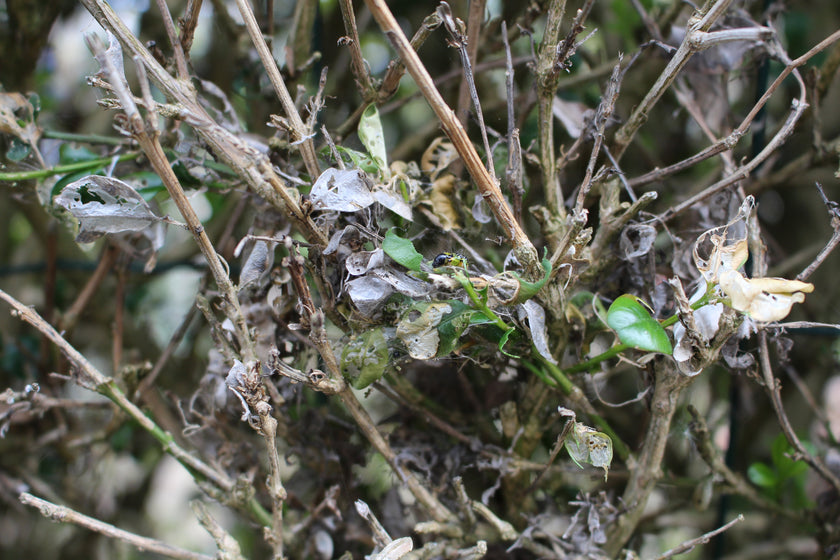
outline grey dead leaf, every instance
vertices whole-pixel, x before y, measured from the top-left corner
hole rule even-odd
[[[384,267],[382,268],[376,268],[370,271],[373,276],[386,282],[394,289],[402,294],[415,299],[421,299],[428,296],[431,289],[430,285],[407,274],[393,269]]]
[[[375,202],[370,184],[358,169],[350,169],[342,170],[331,168],[324,171],[318,178],[310,191],[310,199],[315,209],[343,212],[355,212],[368,207]]]
[[[260,279],[272,266],[274,259],[273,244],[270,248],[268,241],[258,240],[255,243],[242,269],[239,285],[240,289]]]
[[[413,221],[411,208],[402,196],[393,190],[387,185],[379,185],[373,191],[373,196],[376,201],[383,206],[406,220]]]
[[[478,222],[484,224],[489,223],[493,218],[488,211],[489,209],[487,204],[481,196],[477,195],[474,203],[472,207],[472,214],[474,219]]]
[[[353,303],[361,314],[369,317],[374,315],[393,292],[393,290],[387,282],[374,276],[366,275],[350,281],[345,284],[345,290]]]
[[[359,240],[359,231],[354,225],[348,225],[341,229],[336,231],[332,236],[327,246],[322,253],[329,255],[335,254],[339,256],[345,255],[350,252],[350,245]]]
[[[398,560],[413,549],[413,540],[409,537],[403,537],[393,541],[387,545],[377,554],[372,557],[376,560]]]
[[[556,365],[557,363],[549,350],[545,311],[539,304],[532,300],[528,300],[520,306],[528,318],[528,323],[534,345],[540,354],[551,363]]]
[[[553,114],[561,123],[572,138],[578,138],[584,129],[585,124],[586,114],[590,109],[581,103],[563,100],[558,97],[554,97],[552,105],[552,110]]]
[[[656,236],[656,229],[648,225],[638,224],[634,224],[627,227],[622,230],[619,243],[621,251],[624,253],[623,258],[629,260],[646,255],[652,249]]]
[[[347,257],[345,264],[346,269],[351,275],[360,276],[373,269],[383,266],[385,263],[385,252],[380,248],[373,251],[362,251],[354,253]]]
[[[230,369],[225,379],[225,384],[232,389],[244,383],[244,378],[247,373],[247,368],[240,360],[234,360],[234,364]]]
[[[154,213],[148,204],[133,187],[115,178],[91,175],[65,186],[55,200],[55,204],[64,208],[79,221],[80,230],[77,242],[90,242],[105,234],[128,232],[140,232],[160,222],[161,218]]]

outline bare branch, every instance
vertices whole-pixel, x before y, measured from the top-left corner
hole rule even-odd
[[[797,458],[805,461],[826,481],[834,488],[836,492],[840,493],[840,478],[828,468],[823,459],[810,453],[804,446],[789,421],[781,399],[781,384],[773,373],[769,355],[766,332],[760,331],[758,335],[759,339],[759,359],[762,377],[772,405],[786,439],[796,452]]]
[[[187,68],[186,59],[182,42],[178,38],[172,17],[165,0],[156,0],[157,5],[162,18],[164,28],[175,56],[177,76],[179,80],[189,80],[189,73]]]
[[[344,44],[349,48],[351,59],[351,68],[358,84],[364,100],[372,99],[375,93],[368,69],[362,54],[355,14],[353,7],[352,0],[339,0],[339,4],[345,29],[347,34],[346,38],[340,39],[338,44]]]
[[[43,516],[51,520],[64,523],[71,523],[88,529],[104,535],[110,538],[121,540],[141,551],[150,551],[171,558],[190,560],[213,560],[213,557],[190,551],[164,543],[158,540],[140,536],[134,533],[117,528],[112,525],[82,514],[65,506],[59,506],[25,492],[20,494],[18,498],[21,503],[38,508]]]
[[[727,10],[733,0],[718,0],[712,5],[706,4],[709,10],[705,13],[699,11],[689,20],[686,34],[679,48],[644,98],[636,107],[626,122],[616,133],[611,151],[614,157],[619,161],[638,130],[647,119],[649,112],[676,78],[680,71],[694,54],[704,47],[697,42]]]
[[[529,274],[535,278],[542,274],[537,252],[527,235],[521,228],[493,178],[484,167],[481,160],[463,128],[436,88],[428,72],[411,46],[384,0],[365,0],[368,6],[380,26],[388,37],[428,102],[440,120],[443,130],[452,141],[482,195],[487,202],[512,245],[514,253]]]
[[[302,120],[280,73],[275,60],[260,30],[248,0],[235,0],[242,16],[249,34],[283,108],[287,119],[291,126],[290,130],[293,142],[301,144],[301,151],[307,171],[313,182],[320,174],[320,170],[310,134]],[[310,2],[301,2],[298,4],[307,4]]]
[[[697,545],[706,544],[715,536],[724,532],[744,520],[743,514],[739,514],[736,518],[716,529],[708,532],[696,538],[687,541],[674,548],[667,551],[661,555],[657,556],[654,560],[665,560],[673,557],[679,554],[693,550]]]

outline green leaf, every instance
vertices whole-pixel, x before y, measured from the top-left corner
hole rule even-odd
[[[784,434],[780,433],[774,438],[771,449],[771,455],[773,463],[777,468],[785,467],[787,464],[793,462],[785,454],[792,450]]]
[[[389,349],[382,329],[373,329],[363,333],[348,342],[343,348],[341,358],[341,366],[342,374],[350,380],[352,386],[357,389],[363,389],[381,378],[390,362]]]
[[[498,345],[499,350],[505,355],[512,358],[516,359],[520,358],[520,356],[507,352],[504,348],[508,341],[511,335],[512,335],[517,331],[513,326],[503,333]]]
[[[139,171],[123,176],[122,179],[127,182],[130,183],[147,202],[151,201],[157,193],[167,190],[162,180],[157,174],[149,171]]]
[[[794,452],[794,448],[789,444],[784,434],[780,432],[774,440],[772,445],[771,452],[772,460],[779,479],[781,481],[796,477],[808,470],[808,466],[806,462],[801,460],[795,460],[790,457]]]
[[[379,168],[374,160],[368,155],[358,151],[341,146],[335,146],[338,152],[346,162],[352,164],[352,166],[362,170],[367,173],[376,174],[379,172]],[[324,152],[328,154],[328,150]]]
[[[96,172],[80,171],[81,172],[72,173],[61,177],[53,186],[51,190],[51,197],[57,196],[65,186],[91,174],[97,174]]]
[[[618,335],[622,343],[638,349],[671,355],[672,351],[671,343],[666,332],[659,322],[652,318],[646,308],[642,305],[637,297],[626,294],[616,299],[610,307],[607,313],[607,323]]]
[[[9,147],[5,155],[11,161],[16,162],[21,161],[27,157],[31,153],[31,149],[29,145],[21,140],[13,137],[9,143]]]
[[[756,485],[763,488],[774,488],[778,482],[777,476],[774,470],[769,466],[760,462],[755,462],[749,466],[747,473],[749,480]]]
[[[399,237],[392,228],[387,232],[382,245],[384,252],[395,261],[408,269],[419,272],[423,261],[423,257],[414,247],[412,241]]]
[[[438,331],[440,336],[440,342],[437,353],[437,357],[442,357],[451,353],[459,344],[460,339],[469,326],[476,325],[487,324],[492,322],[485,314],[472,308],[460,301],[456,300],[449,300],[448,303],[453,310],[443,317],[438,327]]]
[[[176,161],[171,164],[172,169],[182,186],[189,187],[197,187],[201,185],[201,181],[194,176],[190,174],[186,166],[180,161]]]
[[[522,303],[534,297],[543,287],[549,279],[552,268],[550,260],[544,258],[541,263],[545,273],[542,279],[533,283],[525,281],[515,272],[510,273],[517,279],[519,285],[519,289],[514,297],[512,302],[507,302],[509,305]]]
[[[71,143],[63,143],[59,149],[59,162],[64,165],[99,159],[101,156],[84,146],[77,146]]]
[[[358,128],[358,134],[361,141],[379,168],[380,173],[387,176],[388,172],[387,165],[387,155],[383,131],[377,107],[372,102],[364,111],[361,117]]]
[[[29,93],[27,96],[27,101],[32,105],[33,113],[33,121],[37,120],[42,107],[41,106],[41,101],[40,96],[36,93]]]

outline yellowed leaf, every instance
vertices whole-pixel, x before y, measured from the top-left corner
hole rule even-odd
[[[450,174],[446,174],[434,181],[429,196],[429,200],[432,206],[432,211],[439,218],[443,231],[448,231],[454,229],[460,229],[460,225],[458,222],[458,214],[453,204],[452,199],[455,190],[456,180],[455,176]]]
[[[757,322],[770,322],[782,320],[789,314],[794,303],[802,303],[805,298],[804,293],[811,293],[814,289],[813,284],[778,278],[764,278],[748,279],[737,271],[729,270],[721,273],[719,285],[730,300],[730,304],[733,308],[746,314]]]
[[[799,281],[779,278],[748,278],[738,270],[747,260],[749,253],[746,228],[748,227],[750,213],[754,211],[754,202],[751,196],[746,198],[736,217],[726,225],[708,230],[699,236],[695,244],[693,254],[696,266],[709,284],[717,284],[730,301],[731,307],[746,314],[757,322],[769,322],[781,320],[789,314],[793,304],[804,302],[804,293],[810,293],[815,289],[812,284]],[[708,254],[703,256],[705,250]]]
[[[428,175],[434,181],[444,169],[459,158],[459,156],[452,143],[448,141],[445,137],[437,137],[425,151],[421,159],[421,170]]]

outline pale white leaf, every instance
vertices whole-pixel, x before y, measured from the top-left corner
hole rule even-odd
[[[544,310],[539,304],[532,300],[528,300],[522,304],[522,308],[527,316],[529,328],[531,332],[531,338],[537,351],[547,360],[556,366],[557,362],[551,353],[548,344],[548,340],[547,329],[545,320],[546,316]]]
[[[160,221],[148,204],[129,184],[114,178],[95,175],[90,175],[67,185],[55,199],[55,203],[69,211],[80,223],[79,242],[90,242],[104,234],[142,231]]]
[[[363,209],[373,204],[375,200],[371,190],[371,185],[361,171],[357,169],[351,169],[341,170],[333,168],[329,168],[320,175],[313,186],[310,193],[310,199],[314,208],[320,210],[329,210],[343,212],[355,212]]]

